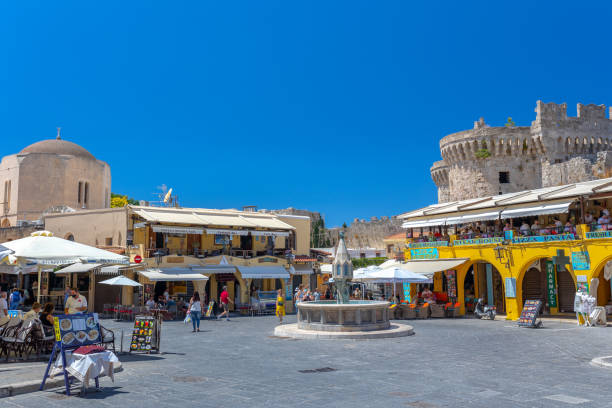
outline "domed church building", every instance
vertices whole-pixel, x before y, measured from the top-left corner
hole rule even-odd
[[[77,211],[81,209],[97,209],[110,207],[111,177],[110,167],[107,163],[97,159],[84,148],[74,143],[61,139],[59,129],[56,139],[43,140],[26,147],[18,153],[3,157],[0,163],[0,228],[23,226],[26,221],[39,221],[44,212],[56,212]]]

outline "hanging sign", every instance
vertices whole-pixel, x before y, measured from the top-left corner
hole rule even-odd
[[[439,258],[438,248],[418,248],[416,249],[411,249],[410,251],[411,255],[411,259],[435,259]]]
[[[516,279],[514,278],[505,278],[505,297],[508,298],[516,298]]]
[[[580,251],[578,252],[571,252],[571,258],[572,266],[574,270],[589,270],[590,268],[589,254],[585,251]]]
[[[546,277],[547,287],[548,301],[549,307],[557,307],[557,295],[555,273],[555,266],[552,261],[546,261]]]

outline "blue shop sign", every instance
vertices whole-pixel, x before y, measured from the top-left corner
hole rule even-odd
[[[409,248],[423,248],[442,247],[447,247],[448,245],[448,241],[427,241],[425,242],[412,242],[408,244]]]
[[[410,250],[411,254],[411,259],[435,259],[439,258],[438,248],[419,248],[417,249],[412,249]]]
[[[590,261],[588,252],[584,251],[580,251],[578,252],[572,252],[571,255],[572,266],[574,270],[590,270]]]
[[[586,232],[586,238],[589,239],[609,238],[612,238],[612,231],[594,231],[590,232]]]
[[[454,246],[477,245],[495,244],[503,242],[503,238],[499,237],[491,237],[487,238],[465,239],[452,241]]]
[[[574,234],[559,234],[557,235],[543,235],[531,236],[517,237],[512,239],[512,243],[518,244],[525,243],[536,243],[558,241],[564,241],[575,240]]]

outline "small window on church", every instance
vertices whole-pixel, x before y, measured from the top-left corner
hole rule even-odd
[[[80,204],[82,201],[82,184],[84,183],[80,182],[78,184],[78,203]]]
[[[89,187],[89,183],[85,182],[87,183],[84,183],[84,196],[83,201],[84,205],[87,205],[88,203]]]
[[[509,178],[509,172],[499,172],[499,183],[501,184],[505,184],[510,183]]]

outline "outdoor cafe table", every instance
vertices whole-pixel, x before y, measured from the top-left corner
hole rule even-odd
[[[85,390],[89,385],[89,380],[98,378],[104,376],[109,376],[114,383],[114,370],[121,367],[121,363],[115,354],[111,351],[107,351],[85,355],[77,354],[67,350],[66,353],[67,371],[78,380],[82,382],[82,389]],[[59,354],[48,376],[52,377],[59,374],[63,374],[62,365],[62,356]],[[96,386],[98,385],[96,380]]]

